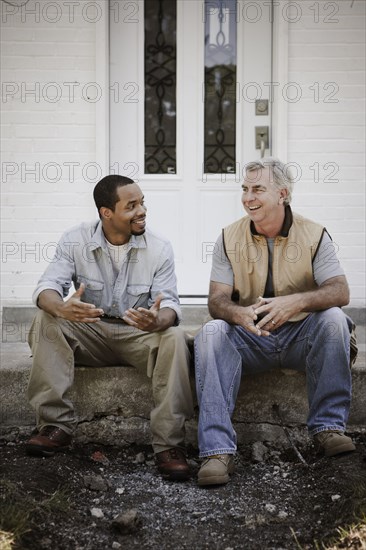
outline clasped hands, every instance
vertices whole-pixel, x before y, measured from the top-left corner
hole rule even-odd
[[[268,336],[276,329],[283,324],[297,311],[295,305],[295,299],[291,300],[291,296],[286,296],[270,298],[265,299],[260,296],[255,304],[243,308],[243,322],[240,324],[247,330],[259,336]]]

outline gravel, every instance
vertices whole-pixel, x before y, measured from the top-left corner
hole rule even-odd
[[[74,445],[68,452],[49,458],[26,457],[24,447],[25,439],[16,437],[0,444],[0,480],[2,491],[0,499],[0,529],[4,529],[10,501],[20,512],[26,502],[29,515],[29,530],[19,538],[17,549],[35,550],[50,549],[54,550],[147,549],[171,550],[190,549],[231,550],[241,549],[250,550],[317,549],[317,544],[335,535],[337,527],[350,523],[361,510],[366,511],[366,435],[354,435],[358,451],[335,458],[318,457],[310,444],[300,449],[305,464],[301,462],[292,448],[277,449],[267,443],[255,443],[239,450],[235,460],[237,468],[228,485],[209,489],[198,487],[196,480],[199,463],[195,449],[189,449],[188,455],[193,477],[187,482],[165,482],[156,471],[151,447],[102,447],[98,445]],[[54,494],[62,496],[55,500]]]

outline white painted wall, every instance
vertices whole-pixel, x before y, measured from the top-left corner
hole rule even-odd
[[[106,116],[106,51],[105,34],[99,33],[108,19],[106,0],[70,2],[29,1],[23,8],[13,8],[0,0],[2,33],[1,73],[2,81],[2,160],[1,216],[2,224],[2,305],[29,304],[32,292],[38,278],[51,258],[55,243],[65,228],[96,216],[91,192],[98,178],[105,174],[108,143]],[[302,175],[296,186],[293,205],[296,210],[325,224],[339,248],[339,254],[350,283],[353,306],[365,306],[365,233],[364,78],[365,2],[361,0],[311,1],[285,2],[281,0],[282,15],[289,21],[289,72],[287,80],[279,84],[277,90],[288,92],[288,156],[282,160],[297,163]],[[319,182],[313,181],[319,168]]]
[[[96,215],[91,192],[98,178],[96,163],[96,107],[100,99],[100,84],[96,84],[96,21],[101,19],[95,2],[74,3],[74,8],[65,2],[37,2],[31,0],[22,8],[13,8],[1,1],[2,47],[1,59],[2,75],[2,187],[1,191],[2,249],[2,292],[3,304],[30,303],[32,291],[41,273],[52,258],[54,246],[63,230]]]
[[[288,160],[300,164],[302,177],[295,189],[293,206],[301,213],[324,224],[339,247],[339,255],[351,288],[351,305],[365,306],[365,70],[365,22],[366,2],[362,0],[341,0],[330,2],[322,1],[318,2],[306,1],[297,2],[290,16],[295,20],[301,11],[299,20],[289,25],[289,67],[288,82],[296,82],[299,87],[299,101],[288,102]],[[295,86],[287,90],[296,97]]]

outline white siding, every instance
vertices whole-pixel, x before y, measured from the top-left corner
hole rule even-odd
[[[102,171],[97,165],[97,132],[105,132],[105,126],[96,128],[98,100],[96,93],[105,94],[105,90],[96,81],[96,49],[100,57],[96,40],[96,22],[101,14],[93,10],[96,3],[85,0],[73,3],[30,0],[24,8],[14,8],[0,1],[2,28],[2,188],[1,192],[2,246],[2,291],[3,305],[28,304],[36,281],[51,258],[54,244],[63,230],[72,225],[96,215],[91,192]],[[291,2],[280,2],[286,9],[282,16],[294,22],[289,22],[289,81],[280,83],[275,93],[288,93],[288,161],[297,165],[301,179],[296,185],[293,205],[296,210],[325,224],[339,248],[339,254],[350,283],[353,306],[365,306],[365,150],[364,130],[365,0],[310,1],[292,2],[292,11],[287,9]],[[99,11],[107,8],[107,1],[99,3]]]
[[[96,20],[99,15],[89,2],[75,3],[73,14],[69,2],[37,2],[30,0],[25,7],[17,9],[1,2],[2,36],[2,191],[2,290],[3,304],[30,304],[31,295],[38,278],[52,256],[53,244],[67,227],[95,216],[91,192],[96,181],[96,170],[91,163],[95,163],[95,134],[96,88],[94,84],[96,80],[95,51]],[[82,11],[82,5],[90,4],[88,11]]]
[[[365,307],[365,76],[365,11],[366,3],[362,0],[340,0],[335,2],[311,1],[294,2],[293,10],[288,15],[294,22],[289,24],[289,67],[288,82],[297,83],[298,101],[288,102],[288,161],[297,163],[301,171],[301,179],[295,187],[293,206],[301,213],[324,224],[339,247],[339,255],[351,287],[351,305]],[[297,87],[290,87],[288,92],[295,92]],[[301,11],[301,17],[296,21]]]

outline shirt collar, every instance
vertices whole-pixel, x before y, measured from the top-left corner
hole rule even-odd
[[[286,237],[287,237],[293,221],[293,216],[292,211],[290,205],[286,205],[285,210],[285,218],[279,236]],[[254,235],[258,235],[260,234],[256,231],[254,223],[251,220],[250,225],[250,229],[252,234]]]
[[[92,243],[90,243],[90,250],[95,250],[101,248],[107,251],[107,243],[102,227],[102,223],[103,222],[99,221],[96,226],[94,233],[92,236]],[[142,249],[147,247],[145,235],[138,235],[140,236],[131,235],[129,242],[128,241],[129,246],[128,250],[135,248],[140,248]]]

